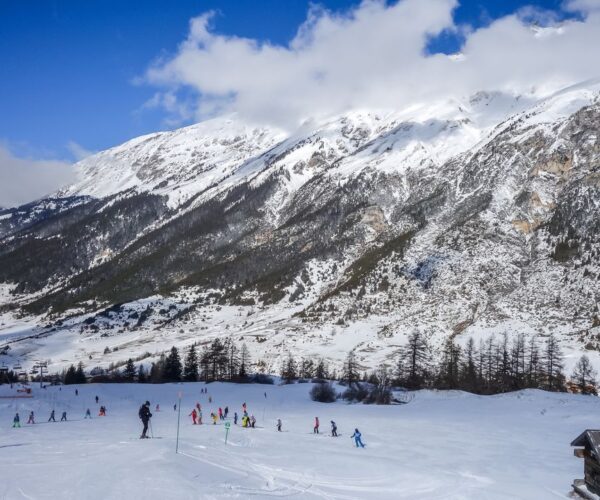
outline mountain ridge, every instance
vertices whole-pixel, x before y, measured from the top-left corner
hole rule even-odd
[[[158,349],[229,335],[248,339],[250,348],[273,369],[288,350],[309,356],[324,352],[334,365],[348,349],[354,349],[365,367],[387,362],[413,328],[422,330],[436,346],[451,334],[461,342],[469,336],[482,339],[493,333],[557,334],[572,355],[586,349],[598,363],[597,293],[600,274],[597,245],[600,167],[598,81],[572,87],[532,104],[528,98],[485,92],[458,103],[434,105],[417,117],[406,112],[350,112],[317,125],[307,123],[294,134],[236,123],[231,116],[172,132],[151,134],[83,160],[79,168],[88,177],[29,208],[0,210],[0,282],[3,287],[0,322],[0,340],[6,340],[15,359],[30,356],[21,350],[71,355],[76,344],[100,367],[115,359],[100,353],[100,338],[134,352],[152,345]],[[158,310],[167,306],[187,313],[176,320],[152,313],[153,326],[134,325],[118,318],[96,330],[83,323],[112,305],[136,312],[153,297]],[[48,338],[32,347],[14,341],[34,331]],[[48,212],[39,208],[54,199],[63,200]],[[115,166],[124,170],[111,177],[102,174]],[[10,221],[21,209],[23,222]],[[195,137],[196,130],[211,131]]]

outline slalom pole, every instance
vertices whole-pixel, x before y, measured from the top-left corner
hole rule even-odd
[[[227,443],[229,430],[230,430],[231,423],[230,422],[226,422],[225,425],[226,434],[225,435],[225,446]]]
[[[180,390],[178,393],[178,414],[177,427],[176,448],[176,455],[178,452],[179,435],[180,423],[181,403],[182,396],[182,392]]]

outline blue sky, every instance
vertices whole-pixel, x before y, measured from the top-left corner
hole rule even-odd
[[[170,57],[187,35],[191,18],[210,10],[218,11],[211,21],[212,30],[217,34],[241,36],[282,46],[290,42],[307,16],[309,2],[305,0],[190,0],[166,1],[146,0],[137,2],[118,0],[80,1],[0,0],[0,141],[16,155],[37,158],[73,159],[74,153],[69,144],[73,142],[89,150],[100,150],[145,133],[167,128],[167,112],[159,107],[151,109],[143,105],[156,93],[156,88],[146,83],[133,83],[159,57]],[[503,0],[474,1],[463,0],[454,12],[455,24],[479,27],[528,5],[555,11],[558,17],[573,16],[562,11],[560,0],[533,1]],[[456,33],[445,33],[428,44],[432,52],[451,52],[461,47],[462,36]],[[352,0],[324,0],[317,3],[332,11],[344,11],[360,3]]]

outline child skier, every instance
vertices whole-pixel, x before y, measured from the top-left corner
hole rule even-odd
[[[193,425],[196,425],[197,423],[197,410],[194,408],[190,414],[191,415],[188,415],[192,417]]]
[[[201,425],[202,425],[202,412],[200,411],[198,411],[198,424]]]
[[[227,405],[224,410],[224,418],[227,418],[229,412],[228,407]]]
[[[55,412],[56,411],[52,410],[49,418],[48,421],[49,422],[51,421],[56,422],[55,417]]]
[[[27,423],[30,424],[35,424],[34,416],[34,412],[32,410],[29,415],[29,417]]]
[[[21,427],[20,422],[20,417],[18,413],[16,413],[14,418],[13,421],[13,428],[19,428]]]
[[[331,424],[331,436],[334,437],[338,437],[337,430],[337,426],[336,424],[332,419]]]
[[[252,428],[255,428],[256,420],[256,419],[253,414],[250,419],[250,423]]]
[[[313,433],[319,434],[319,421],[318,417],[315,417],[315,424],[313,429]]]
[[[280,432],[282,431],[282,424],[281,419],[277,419],[277,431]]]
[[[211,412],[211,417],[213,421],[213,425],[216,425],[217,421],[217,414],[216,414],[213,412]]]
[[[86,411],[84,419],[91,418],[89,419],[93,418],[91,416],[91,412],[89,408]]]
[[[238,416],[237,412],[234,412],[234,425],[237,425],[238,421]]]
[[[223,420],[224,419],[223,415],[223,411],[221,407],[220,408],[219,406],[218,411],[219,420]]]
[[[61,421],[60,419],[61,423],[63,421],[67,421],[67,412],[65,411],[62,412]]]
[[[355,443],[357,448],[360,446],[362,448],[366,447],[365,446],[362,442],[361,438],[361,434],[357,428],[356,428],[353,435],[350,437],[355,439]]]

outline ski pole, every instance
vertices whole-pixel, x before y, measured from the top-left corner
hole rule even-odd
[[[178,412],[177,427],[176,448],[176,454],[178,453],[179,433],[180,423],[181,403],[182,393],[183,392],[179,391],[178,396]]]

